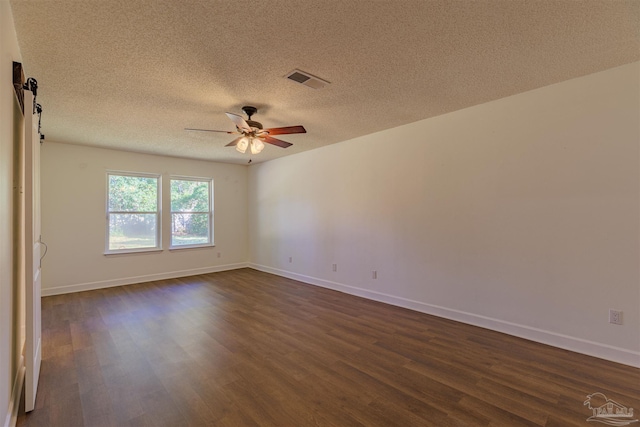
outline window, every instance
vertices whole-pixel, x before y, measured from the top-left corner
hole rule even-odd
[[[180,247],[212,245],[212,180],[195,178],[172,178],[170,182],[171,202],[171,248]]]
[[[160,249],[160,230],[159,209],[160,181],[158,175],[118,173],[107,173],[108,188],[107,193],[107,252],[132,252],[153,249]]]

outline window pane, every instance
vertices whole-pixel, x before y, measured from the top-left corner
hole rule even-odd
[[[209,214],[176,213],[172,213],[172,237],[171,246],[206,244],[210,243],[209,238]]]
[[[128,176],[116,175],[109,175],[109,211],[144,212],[156,212],[157,208],[158,200],[157,196],[158,182],[157,178],[149,177]]]
[[[157,246],[156,238],[157,214],[109,214],[109,250],[114,250],[144,248],[155,247]]]
[[[203,181],[175,180],[171,180],[171,212],[209,212],[209,199],[210,193],[209,186],[209,182]]]

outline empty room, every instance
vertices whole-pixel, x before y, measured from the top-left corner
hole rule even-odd
[[[0,0],[0,426],[31,426],[341,426],[640,426],[640,0],[336,0],[316,1]]]

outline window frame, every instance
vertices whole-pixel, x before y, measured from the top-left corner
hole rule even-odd
[[[213,227],[214,221],[214,180],[210,177],[198,177],[178,175],[170,175],[169,178],[168,190],[169,210],[169,221],[170,225],[169,232],[169,250],[176,250],[211,247],[215,246],[214,239],[214,231]],[[208,211],[187,212],[181,211],[174,211],[172,207],[172,180],[182,181],[207,182],[209,187],[208,196]],[[191,214],[208,214],[208,242],[206,243],[175,245],[173,243],[173,214],[184,214],[186,213]]]
[[[105,215],[106,220],[105,235],[105,255],[130,254],[162,251],[162,175],[151,173],[122,171],[116,170],[106,170],[106,182]],[[109,207],[110,189],[110,176],[121,176],[145,178],[152,178],[156,180],[156,212],[150,211],[111,211]],[[120,249],[110,249],[110,215],[113,214],[156,214],[156,247],[147,247]]]

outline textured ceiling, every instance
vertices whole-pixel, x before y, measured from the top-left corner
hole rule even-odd
[[[16,29],[27,77],[35,77],[39,82],[38,102],[43,105],[42,127],[47,140],[60,142],[242,164],[252,157],[255,163],[372,133],[635,61],[640,60],[640,1],[594,0],[516,1],[384,0],[271,0],[267,1],[157,0],[11,0]],[[304,124],[308,134],[281,136],[295,145],[286,149],[268,145],[263,152],[253,157],[223,146],[233,139],[232,135],[185,132],[184,127],[234,130],[225,112],[241,113],[241,106],[249,104],[260,109],[253,118],[268,127]],[[311,89],[282,78],[296,67],[332,83],[321,90]]]

